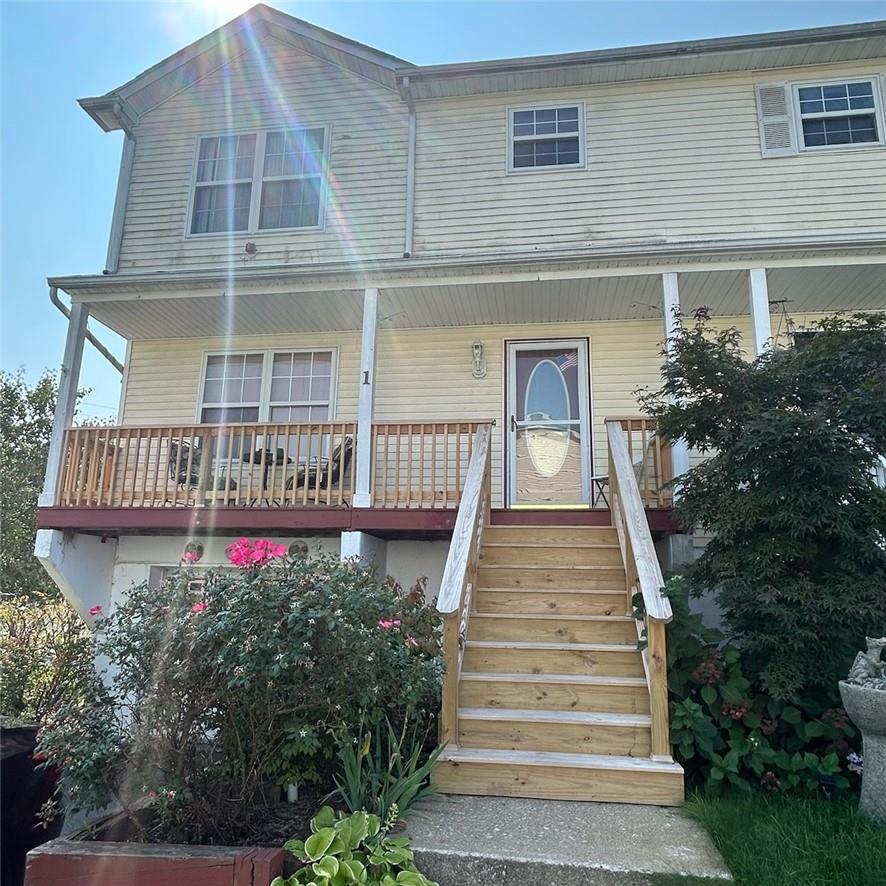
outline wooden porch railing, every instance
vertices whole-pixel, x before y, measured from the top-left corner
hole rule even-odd
[[[340,505],[350,500],[354,490],[353,457],[356,427],[354,423],[329,422],[288,424],[263,423],[151,427],[81,427],[66,431],[57,497],[58,506],[131,507],[148,508],[174,506],[220,505],[245,506],[259,504],[283,506],[310,505]]]
[[[629,458],[637,483],[640,496],[645,507],[670,507],[673,503],[672,489],[669,485],[673,479],[672,451],[670,441],[656,433],[655,419],[632,416],[606,417],[607,428],[610,422],[618,423],[623,430]]]
[[[339,506],[350,504],[355,490],[357,437],[355,422],[324,422],[320,423],[258,423],[147,427],[79,427],[66,430],[56,503],[63,507],[114,507],[151,508],[183,506]],[[479,422],[429,422],[375,423],[372,430],[371,490],[373,507],[457,509],[466,478]]]
[[[664,582],[644,509],[644,501],[629,443],[632,431],[624,427],[624,419],[606,419],[606,425],[609,453],[609,484],[612,521],[616,529],[626,573],[627,608],[629,612],[634,610],[633,597],[639,591],[642,595],[644,612],[637,622],[638,636],[647,640],[642,654],[650,695],[652,746],[653,757],[670,759],[672,751],[669,736],[669,723],[665,624],[673,618],[670,603],[662,593]]]
[[[466,479],[474,443],[474,436],[481,423],[475,422],[420,422],[373,423],[373,451],[371,485],[374,506],[386,508],[430,508],[455,509],[458,505]]]
[[[491,463],[490,452],[491,424],[480,424],[475,433],[470,460],[437,602],[437,609],[443,619],[443,653],[446,666],[443,683],[440,728],[440,742],[453,745],[457,742],[458,689],[466,635],[471,612],[474,606],[473,595],[484,528],[489,524],[491,500]]]

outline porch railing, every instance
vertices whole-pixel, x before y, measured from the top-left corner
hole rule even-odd
[[[491,501],[491,460],[490,455],[491,423],[478,426],[475,434],[462,497],[460,502],[437,602],[437,608],[443,619],[443,653],[446,664],[442,692],[442,704],[440,726],[440,742],[455,745],[458,732],[458,689],[466,635],[471,612],[474,606],[473,595],[484,528],[489,524]]]
[[[355,422],[323,422],[319,423],[258,423],[146,427],[79,427],[66,430],[56,502],[61,507],[118,507],[141,508],[213,506],[348,506],[354,495],[357,439]],[[375,423],[372,430],[371,490],[373,507],[457,509],[468,470],[478,422],[429,422]]]
[[[631,467],[636,479],[639,493],[645,507],[669,507],[674,503],[670,484],[673,479],[672,451],[670,441],[657,434],[655,419],[632,416],[607,416],[605,420],[608,429],[610,422],[619,425],[623,431]]]
[[[644,641],[642,655],[650,696],[652,757],[670,758],[666,639],[665,624],[673,619],[669,600],[662,593],[664,583],[645,512],[640,481],[629,444],[632,430],[624,427],[624,419],[606,419],[609,456],[609,484],[612,521],[616,529],[626,575],[627,609],[635,612],[634,597],[639,591],[643,605],[637,613],[638,638]]]

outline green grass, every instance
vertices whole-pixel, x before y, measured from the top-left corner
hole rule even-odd
[[[878,825],[857,814],[855,800],[820,801],[754,794],[717,798],[695,795],[686,800],[685,812],[708,831],[734,877],[736,886],[877,886],[886,883],[886,826]],[[710,886],[711,880],[666,877],[656,881],[656,886]]]

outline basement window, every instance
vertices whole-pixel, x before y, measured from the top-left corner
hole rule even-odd
[[[801,140],[801,150],[809,150],[877,144],[882,142],[882,121],[879,117],[879,97],[874,79],[844,82],[794,85],[794,107]]]
[[[584,142],[583,105],[508,109],[508,135],[509,149],[508,172],[516,172],[555,168],[579,168],[584,166]]]
[[[264,231],[321,229],[325,221],[325,200],[329,142],[329,127],[315,127],[202,137],[198,141],[188,236],[215,235],[226,233],[258,233]]]

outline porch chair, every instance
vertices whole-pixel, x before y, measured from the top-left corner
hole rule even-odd
[[[337,485],[350,464],[353,451],[353,440],[352,436],[346,436],[343,442],[338,444],[333,450],[329,459],[321,458],[312,458],[310,463],[300,465],[295,475],[289,477],[286,483],[286,490],[303,487],[326,489],[330,486]]]
[[[185,503],[187,502],[189,489],[197,490],[200,482],[202,455],[202,448],[199,443],[193,446],[188,440],[171,441],[169,448],[169,455],[168,459],[170,476],[185,493]],[[207,488],[211,490],[224,491],[226,487],[226,478],[223,472],[217,479],[211,473],[207,479]],[[228,482],[228,487],[233,493],[237,488],[237,484],[233,477]],[[190,470],[188,469],[189,455],[190,453]]]

